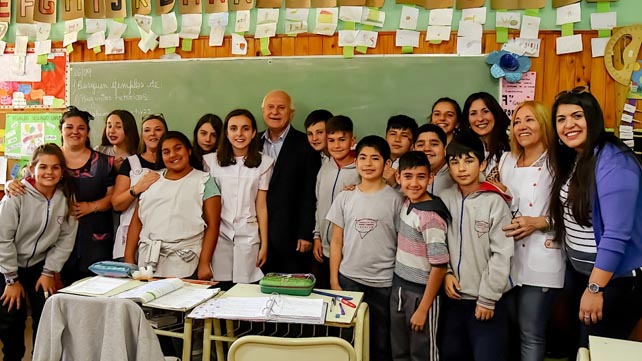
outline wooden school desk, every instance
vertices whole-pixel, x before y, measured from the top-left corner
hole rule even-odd
[[[352,328],[354,333],[354,340],[353,344],[357,357],[357,361],[369,361],[369,314],[368,305],[361,301],[364,293],[358,292],[323,290],[332,293],[352,297],[351,301],[358,307],[354,308],[344,306],[345,315],[341,315],[337,318],[335,309],[331,310],[329,307],[326,316],[325,327],[336,327],[342,329]],[[222,335],[221,323],[221,319],[205,319],[205,324],[203,346],[203,360],[209,360],[211,352],[211,344],[214,340],[216,350],[217,360],[222,361],[226,359],[223,344],[223,342],[233,343],[239,336],[233,334],[233,322],[230,320],[225,320],[227,333]],[[225,293],[221,292],[215,297],[264,297],[267,295],[260,292],[260,286],[251,284],[237,284]],[[331,297],[324,296],[313,293],[307,298],[318,298],[323,299],[326,303],[331,304]]]
[[[609,361],[613,360],[622,361],[638,361],[642,359],[642,342],[637,342],[601,337],[593,336],[589,336],[589,341],[590,361]]]

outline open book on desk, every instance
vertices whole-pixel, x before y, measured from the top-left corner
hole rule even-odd
[[[316,299],[278,295],[272,295],[268,297],[224,297],[210,300],[200,305],[193,310],[188,317],[193,318],[211,318],[237,320],[269,322],[297,323],[310,324],[324,324],[327,305],[320,299]]]
[[[180,311],[184,312],[195,307],[205,301],[213,297],[218,293],[220,289],[210,289],[203,285],[188,284],[177,278],[170,278],[144,283],[142,286],[128,290],[117,295],[114,297],[131,299],[148,307]]]
[[[98,276],[81,280],[68,287],[62,289],[58,292],[95,297],[111,297],[126,298],[150,307],[180,311],[184,312],[211,298],[217,294],[220,289],[208,289],[206,285],[199,285],[186,283],[177,278],[172,278],[146,282],[124,278],[115,278]]]

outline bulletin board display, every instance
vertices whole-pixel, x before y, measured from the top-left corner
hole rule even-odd
[[[8,49],[0,58],[0,105],[0,109],[33,109],[50,108],[59,109],[67,107],[67,76],[68,54],[62,49],[53,49],[51,54],[47,55],[45,60],[39,61],[38,56],[34,54],[32,48],[23,59],[13,54],[13,49]]]

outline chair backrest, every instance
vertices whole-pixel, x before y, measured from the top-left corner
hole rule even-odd
[[[48,299],[45,304],[39,326],[34,349],[33,361],[70,360],[93,360],[97,361],[122,360],[154,361],[164,360],[158,339],[145,317],[141,308],[130,300],[112,298],[79,296],[63,294],[56,294]]]
[[[287,338],[263,336],[246,336],[238,339],[231,345],[228,355],[228,361],[254,361],[258,360],[265,361],[303,360],[310,361],[356,361],[356,355],[353,347],[346,341],[340,338],[334,337]]]

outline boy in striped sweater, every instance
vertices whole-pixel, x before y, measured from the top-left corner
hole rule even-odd
[[[392,352],[394,360],[422,360],[437,361],[439,357],[436,340],[440,301],[438,294],[447,270],[449,255],[446,243],[447,224],[451,216],[442,200],[425,191],[433,180],[429,161],[424,153],[412,150],[401,157],[396,180],[406,197],[400,213],[400,225],[393,282],[392,294],[390,303]]]

